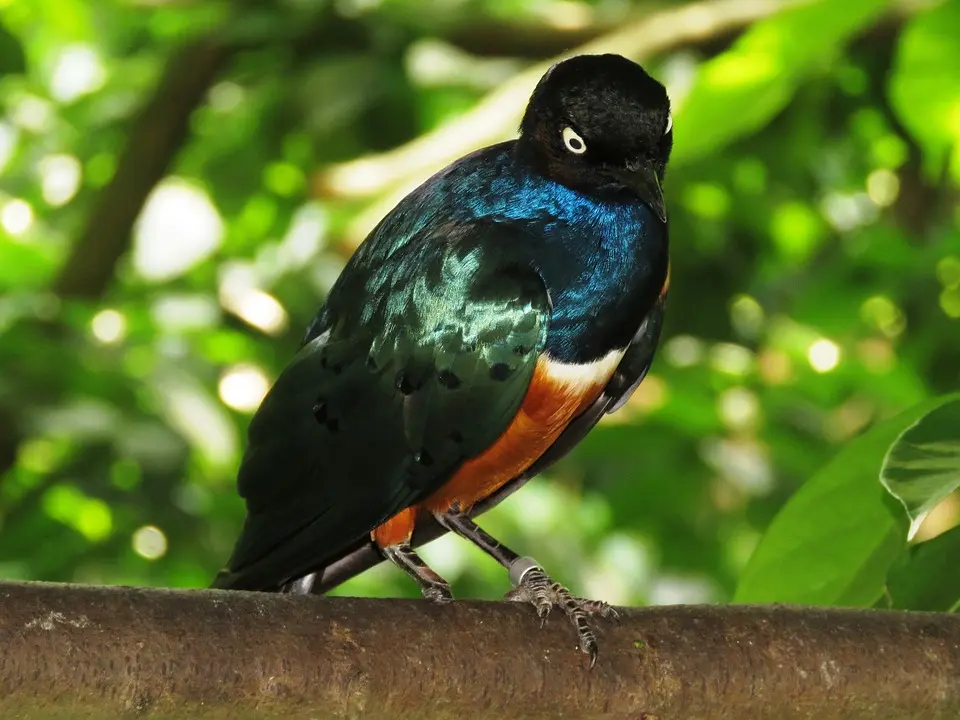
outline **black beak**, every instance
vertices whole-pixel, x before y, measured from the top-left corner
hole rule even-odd
[[[659,179],[653,167],[647,164],[642,164],[637,167],[617,171],[616,174],[620,182],[627,188],[636,194],[656,215],[662,222],[667,223],[666,208]]]

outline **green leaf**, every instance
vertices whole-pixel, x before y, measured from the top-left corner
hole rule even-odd
[[[791,9],[755,24],[739,38],[730,50],[702,64],[693,86],[676,113],[677,138],[672,162],[684,162],[704,156],[721,146],[760,129],[785,107],[804,78],[819,67],[828,67],[833,57],[847,39],[875,19],[887,6],[886,0],[822,0]]]
[[[890,448],[885,458],[881,472],[881,482],[893,496],[903,504],[911,523],[908,537],[912,538],[927,515],[945,498],[960,487],[960,400],[944,404],[933,410],[905,430]]]
[[[734,598],[734,602],[782,602],[850,606],[872,606],[883,594],[888,570],[905,549],[905,523],[889,502],[889,497],[877,481],[885,452],[904,429],[935,408],[960,396],[953,395],[928,401],[876,426],[850,443],[804,485],[777,515],[752,556],[740,579]]]
[[[947,153],[950,147],[960,143],[960,73],[956,72],[960,65],[960,0],[950,0],[914,17],[906,27],[900,37],[893,73],[888,89],[892,106],[906,127],[924,150],[924,170],[932,178],[938,177],[947,159]]]
[[[955,611],[960,609],[960,575],[956,570],[960,559],[960,526],[954,528],[930,540],[914,546],[890,571],[887,582],[886,602],[881,604],[892,609],[901,609],[923,611]]]
[[[2,22],[0,22],[0,77],[9,74],[19,74],[25,72],[26,68],[26,60],[23,47],[18,38],[10,32]]]

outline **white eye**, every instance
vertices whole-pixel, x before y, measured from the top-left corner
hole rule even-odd
[[[664,130],[664,135],[671,132],[673,125],[672,113],[668,113],[667,122],[665,132]]]
[[[565,127],[562,132],[562,138],[567,149],[574,154],[582,154],[587,150],[586,145],[582,138],[570,127]]]

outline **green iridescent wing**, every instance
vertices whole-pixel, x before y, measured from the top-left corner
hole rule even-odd
[[[464,459],[481,453],[504,431],[519,409],[545,341],[551,304],[539,274],[516,254],[518,230],[486,223],[416,238],[395,248],[361,249],[345,270],[308,337],[312,337],[273,386],[250,425],[248,447],[239,472],[239,491],[247,502],[248,516],[228,568],[216,581],[216,586],[269,590],[313,570],[396,513],[425,497],[448,479]]]

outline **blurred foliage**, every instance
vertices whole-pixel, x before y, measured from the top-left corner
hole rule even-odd
[[[246,425],[262,394],[293,353],[306,326],[351,252],[350,228],[387,193],[353,197],[315,181],[325,167],[400,146],[460,115],[531,63],[684,3],[617,0],[287,0],[283,2],[187,0],[0,0],[0,578],[200,587],[206,585],[229,553],[243,514],[233,483]],[[958,587],[931,579],[957,562],[960,500],[945,489],[907,548],[907,516],[878,480],[889,445],[960,381],[960,60],[957,48],[960,2],[819,1],[795,3],[739,32],[725,30],[678,42],[644,64],[667,84],[676,105],[675,158],[665,183],[673,237],[672,284],[665,339],[651,374],[625,409],[608,419],[568,458],[482,519],[489,532],[538,559],[579,592],[620,603],[785,599],[850,604],[957,609]],[[190,116],[186,139],[143,209],[131,186],[110,182],[163,148],[155,130],[185,111],[172,58],[206,42],[223,54],[218,75]],[[459,594],[495,598],[506,590],[506,572],[463,542],[444,537],[424,552]],[[393,568],[378,567],[338,592],[413,595],[416,589]],[[131,129],[162,81],[173,84],[144,133]],[[85,241],[120,237],[118,252],[85,252]],[[103,226],[84,227],[104,197]],[[958,428],[938,423],[942,439],[957,441]],[[112,279],[104,288],[89,280],[97,269]],[[129,213],[140,215],[131,233],[122,230]]]

